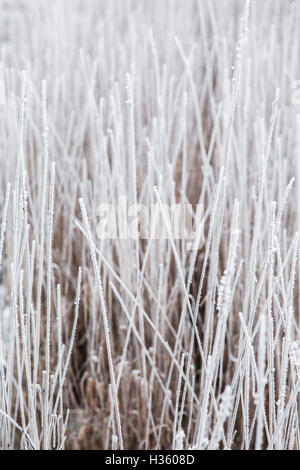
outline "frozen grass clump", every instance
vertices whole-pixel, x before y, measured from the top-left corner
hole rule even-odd
[[[299,401],[300,379],[299,229],[300,213],[299,119],[297,97],[300,9],[297,2],[218,0],[148,0],[52,0],[0,1],[0,205],[1,211],[0,244],[0,449],[46,449],[296,449],[300,449]],[[150,230],[163,230],[166,238],[99,238],[99,205],[106,204],[118,208],[125,197],[129,206],[133,204],[159,208]],[[203,207],[201,232],[196,233],[197,250],[187,250],[185,241],[173,236],[166,209],[176,203]],[[140,223],[133,217],[132,231]]]

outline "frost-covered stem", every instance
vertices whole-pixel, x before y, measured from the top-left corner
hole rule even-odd
[[[99,297],[104,327],[107,353],[108,357],[110,377],[111,381],[112,391],[118,429],[118,435],[119,439],[120,449],[123,450],[123,442],[121,422],[119,411],[119,407],[117,394],[112,355],[111,350],[109,325],[108,321],[106,308],[103,291],[101,279],[96,257],[94,245],[84,202],[82,198],[79,201],[84,224],[87,235],[89,246],[91,259],[92,261],[96,282],[97,292]]]

